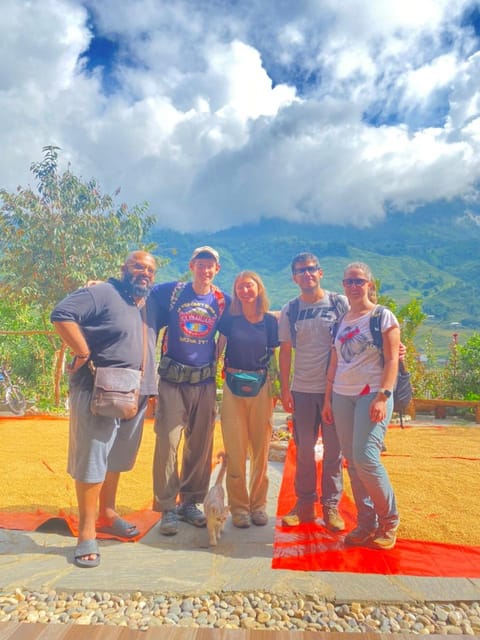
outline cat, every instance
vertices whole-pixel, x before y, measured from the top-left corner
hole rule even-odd
[[[223,479],[225,475],[227,466],[227,458],[226,453],[222,452],[218,454],[218,460],[222,461],[215,483],[209,490],[204,500],[203,504],[210,544],[216,547],[218,539],[221,535],[229,512],[228,506],[225,506],[225,492],[223,486]]]

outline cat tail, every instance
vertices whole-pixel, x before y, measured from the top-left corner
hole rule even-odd
[[[228,458],[227,454],[223,451],[222,451],[217,454],[217,461],[220,462],[221,460],[221,466],[217,476],[217,478],[215,482],[215,485],[220,485],[223,483],[223,479],[225,475],[227,467],[227,458]]]

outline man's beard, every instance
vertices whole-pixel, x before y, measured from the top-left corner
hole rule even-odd
[[[152,286],[151,284],[146,285],[137,283],[136,280],[141,278],[137,276],[133,276],[129,274],[125,274],[123,278],[123,282],[127,290],[131,293],[132,297],[137,298],[145,298],[149,296]]]

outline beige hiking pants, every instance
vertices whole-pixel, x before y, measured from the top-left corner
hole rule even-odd
[[[226,482],[229,504],[231,513],[248,513],[265,509],[267,501],[268,481],[267,473],[268,467],[268,454],[272,431],[272,423],[273,401],[269,392],[268,380],[256,397],[240,397],[233,394],[225,383],[221,408],[221,424],[224,443],[227,456],[227,471]],[[250,460],[249,486],[247,490],[246,471],[247,454]]]

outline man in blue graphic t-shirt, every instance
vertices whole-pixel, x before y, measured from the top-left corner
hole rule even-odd
[[[159,368],[159,396],[155,422],[156,442],[153,467],[154,495],[154,508],[162,513],[160,532],[164,535],[175,535],[178,530],[178,518],[198,527],[206,526],[205,516],[196,504],[202,503],[209,487],[216,406],[216,334],[219,321],[231,299],[212,283],[220,268],[218,251],[204,245],[193,252],[189,265],[193,277],[192,282],[171,282],[155,286],[152,292],[152,302],[166,318],[166,331]],[[184,438],[181,472],[179,473],[177,452],[182,433]]]

